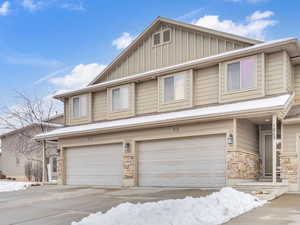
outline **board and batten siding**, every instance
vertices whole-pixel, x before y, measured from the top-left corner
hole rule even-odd
[[[94,92],[93,94],[92,103],[93,121],[98,121],[105,120],[107,116],[107,91],[100,91],[98,92]]]
[[[219,90],[218,86],[219,80],[219,67],[217,66],[207,68],[194,71],[194,106],[213,104],[218,103]]]
[[[254,153],[258,153],[259,149],[259,136],[258,129],[256,125],[250,121],[246,119],[237,119],[236,131],[237,145],[237,150],[240,151],[250,152]]]
[[[158,95],[157,86],[157,79],[153,79],[155,80],[151,80],[142,82],[136,84],[136,113],[137,115],[157,112],[157,98],[158,100],[157,93]]]
[[[219,82],[220,87],[219,102],[222,103],[228,102],[239,101],[250,99],[258,98],[264,96],[264,78],[263,80],[264,72],[264,59],[263,54],[259,54],[254,56],[249,56],[252,57],[256,57],[256,63],[257,67],[256,74],[256,87],[252,89],[248,90],[244,90],[231,92],[227,92],[226,81],[227,76],[226,75],[226,64],[230,63],[231,62],[226,62],[222,63],[219,64],[220,68],[219,74],[220,78],[220,84]],[[243,59],[242,57],[241,59],[233,60],[232,62],[235,62]]]
[[[155,30],[148,35],[147,35],[138,43],[130,49],[127,55],[125,56],[100,78],[96,83],[115,79],[164,67],[174,65],[188,61],[214,55],[232,50],[250,46],[249,44],[205,33],[200,32],[190,29],[163,23]],[[165,28],[171,28],[171,43],[157,46],[153,46],[152,34]]]

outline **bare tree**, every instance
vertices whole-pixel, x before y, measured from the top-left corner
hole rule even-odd
[[[30,96],[20,92],[16,92],[16,96],[15,100],[16,104],[12,106],[7,106],[5,105],[0,108],[0,130],[10,131],[10,138],[6,142],[6,149],[12,152],[18,156],[22,156],[30,161],[38,161],[42,162],[43,147],[43,143],[33,140],[34,136],[38,134],[47,132],[53,128],[49,122],[53,115],[57,114],[59,108],[57,104],[52,100],[48,98],[44,98],[36,96]]]

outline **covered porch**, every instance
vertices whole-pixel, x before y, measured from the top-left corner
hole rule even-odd
[[[282,124],[283,115],[275,113],[277,114],[267,114],[258,116],[253,116],[246,118],[234,118],[234,135],[235,141],[233,149],[237,152],[243,152],[247,155],[239,165],[240,172],[245,174],[239,174],[240,177],[230,177],[236,181],[231,184],[236,188],[250,191],[264,195],[268,194],[268,198],[274,198],[288,191],[288,181],[283,174],[284,166],[284,155],[282,142],[283,134],[283,122]],[[233,172],[233,176],[237,175]],[[230,164],[229,167],[234,165]]]

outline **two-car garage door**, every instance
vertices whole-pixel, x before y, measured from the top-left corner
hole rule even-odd
[[[209,136],[171,139],[141,142],[138,144],[139,154],[139,186],[145,186],[172,187],[217,187],[225,185],[225,135],[211,135]]]
[[[184,138],[180,138],[156,140],[137,142],[138,176],[138,186],[145,186],[170,187],[217,187],[225,185],[225,135],[211,135],[209,136],[204,136]],[[123,174],[123,155],[122,144],[108,144],[95,146],[70,148],[66,149],[65,158],[66,183],[72,185],[89,185],[112,186],[122,186]]]

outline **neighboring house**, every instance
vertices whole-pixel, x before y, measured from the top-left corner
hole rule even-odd
[[[290,190],[299,190],[299,174],[300,105],[300,48],[297,39],[289,38],[263,43],[259,41],[159,17],[124,50],[109,66],[86,87],[55,96],[65,104],[65,123],[67,127],[36,136],[37,140],[59,140],[61,151],[59,182],[63,184],[76,185],[185,187],[218,187],[252,181],[267,181],[289,185]]]
[[[2,144],[2,153],[0,161],[2,173],[8,177],[17,179],[18,180],[29,180],[25,171],[26,167],[30,169],[32,176],[32,180],[36,179],[40,180],[42,176],[43,149],[41,144],[37,144],[35,140],[31,139],[36,135],[42,133],[41,128],[46,129],[46,132],[51,131],[55,129],[63,127],[63,115],[60,114],[51,118],[47,121],[43,122],[43,124],[35,123],[25,127],[0,135],[0,137]],[[47,142],[46,164],[48,167],[49,180],[57,180],[57,167],[58,147],[57,143],[53,142]]]

